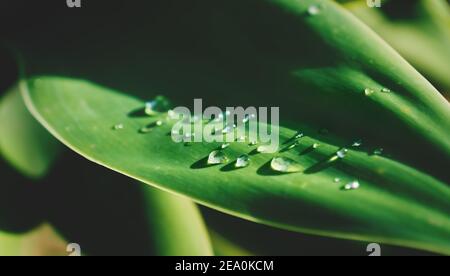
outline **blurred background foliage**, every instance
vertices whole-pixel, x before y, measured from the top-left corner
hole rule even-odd
[[[275,229],[228,216],[204,207],[200,211],[191,201],[139,184],[128,178],[91,163],[63,147],[44,130],[27,111],[17,91],[18,66],[12,53],[2,48],[0,56],[0,153],[3,159],[0,163],[0,255],[67,255],[66,245],[71,242],[81,243],[83,253],[89,255],[229,255],[365,255],[365,243],[309,236]],[[0,39],[18,49],[36,62],[30,65],[32,70],[43,72],[55,66],[48,56],[64,57],[76,64],[77,59],[94,51],[97,56],[97,62],[108,59],[107,53],[102,57],[99,53],[109,47],[96,38],[97,33],[84,32],[91,28],[108,31],[102,20],[82,10],[78,12],[67,12],[61,1],[7,1],[0,12],[2,30]],[[448,3],[439,0],[393,1],[385,1],[382,9],[369,9],[363,1],[344,1],[343,5],[373,29],[430,79],[443,94],[448,96],[450,92],[450,24]],[[79,71],[80,75],[94,75],[103,83],[117,82],[112,85],[125,91],[142,89],[133,85],[146,79],[141,75],[132,75],[130,81],[112,80],[93,64],[89,71]],[[383,255],[412,255],[429,253],[390,246],[383,246]],[[138,60],[140,56],[130,56],[130,61],[115,60],[117,72],[126,72],[130,68],[125,65]],[[59,53],[49,52],[44,41],[52,41],[52,35],[62,38],[58,43]],[[129,4],[118,1],[110,1],[112,11],[129,8]],[[137,16],[131,10],[126,18],[133,17],[137,20],[153,16],[139,11]],[[128,43],[122,35],[103,33],[118,43]],[[46,8],[52,12],[45,16],[34,11]],[[91,19],[81,23],[75,20],[81,14]],[[105,12],[101,15],[113,20],[116,14]],[[29,20],[15,20],[18,13]],[[90,48],[80,48],[81,45],[91,44]],[[45,65],[39,68],[32,68],[36,64]],[[58,21],[63,28],[55,26]],[[124,18],[115,18],[120,23]],[[59,67],[63,73],[67,68]],[[168,32],[167,39],[172,40]]]

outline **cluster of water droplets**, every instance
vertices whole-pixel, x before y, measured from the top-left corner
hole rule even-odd
[[[167,114],[167,120],[179,119],[179,115],[169,108],[171,105],[169,100],[162,96],[158,96],[154,100],[150,101],[145,104],[145,114],[151,117],[157,117],[165,113]],[[290,158],[281,156],[275,156],[270,162],[270,169],[275,172],[282,173],[296,173],[304,171],[305,167],[298,162]],[[224,143],[210,153],[207,159],[207,165],[229,164],[230,159],[225,152],[232,145],[229,143]],[[258,146],[255,151],[262,154],[273,153],[279,150],[270,145],[258,145],[258,141],[249,141],[249,147]],[[298,132],[290,139],[290,143],[282,151],[288,151],[294,149],[300,145],[300,139],[305,137],[304,132]],[[245,168],[251,165],[251,157],[247,154],[243,154],[234,161],[234,168]],[[164,125],[164,121],[159,119],[151,123],[142,127],[138,132],[145,133],[151,132],[154,128]],[[349,149],[344,147],[337,150],[333,156],[328,162],[333,162],[347,157]],[[355,190],[360,188],[360,182],[356,179],[344,185],[341,189],[346,191]],[[215,129],[214,131],[221,134],[226,134],[232,132],[237,126],[228,124],[224,127]],[[224,118],[229,115],[228,111],[210,121],[223,122]],[[308,13],[312,15],[320,13],[320,7],[310,7]],[[360,140],[355,140],[350,146],[356,148],[361,147],[364,141]],[[189,141],[195,136],[194,133],[184,133],[183,137],[185,141]],[[383,155],[384,148],[378,148],[372,151],[372,155]],[[246,115],[242,121],[245,124],[256,117],[253,115]],[[376,92],[374,89],[366,88],[364,92],[368,97]],[[124,124],[120,123],[113,126],[113,130],[121,130],[125,128]],[[189,121],[191,124],[203,119],[197,116],[192,116]],[[246,136],[237,137],[235,142],[244,142],[248,140]],[[310,147],[311,150],[319,149],[320,143],[313,143]],[[318,132],[324,136],[330,132],[326,129],[322,129]],[[341,183],[342,179],[336,176],[333,180],[334,183]],[[390,93],[390,89],[384,88],[379,91],[385,93]],[[185,145],[190,145],[190,142],[186,142]]]

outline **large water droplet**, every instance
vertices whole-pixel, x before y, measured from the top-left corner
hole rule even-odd
[[[349,183],[344,186],[344,190],[355,190],[360,188],[360,184],[359,181],[355,180]]]
[[[276,157],[272,159],[271,164],[271,168],[275,171],[285,173],[293,173],[302,171],[304,168],[297,162],[289,158],[283,157]]]
[[[145,105],[145,113],[150,116],[153,116],[159,114],[157,113],[161,113],[169,111],[171,104],[169,100],[166,97],[162,96],[157,96],[156,98],[151,101],[147,102]]]
[[[341,149],[338,151],[336,153],[337,156],[342,159],[345,158],[348,152],[348,149],[344,148],[342,149]]]
[[[314,16],[319,14],[321,11],[321,10],[320,6],[316,5],[311,5],[308,9],[307,11],[310,16]]]
[[[211,165],[224,164],[228,163],[228,157],[221,151],[216,150],[212,152],[211,152],[208,158],[208,162],[207,160],[208,165]]]
[[[250,157],[247,155],[245,154],[241,156],[236,160],[235,167],[238,168],[243,168],[249,166],[250,162]]]

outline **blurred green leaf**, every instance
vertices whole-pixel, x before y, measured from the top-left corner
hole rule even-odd
[[[39,178],[45,175],[58,155],[60,146],[59,142],[50,135],[31,115],[25,106],[17,87],[13,87],[0,101],[0,153],[9,163],[22,173],[31,178]]]
[[[437,166],[428,160],[437,160],[444,165],[450,161],[449,105],[436,89],[382,40],[349,13],[330,1],[295,0],[253,1],[201,1],[187,14],[180,3],[175,10],[169,1],[157,1],[152,4],[166,6],[155,10],[156,17],[150,16],[153,24],[143,24],[149,31],[149,40],[142,40],[141,21],[131,22],[138,32],[127,32],[128,41],[124,46],[109,47],[117,36],[113,29],[101,32],[101,51],[88,47],[93,41],[78,42],[79,54],[93,57],[87,62],[63,53],[60,58],[25,54],[35,70],[29,70],[30,75],[38,76],[22,86],[28,107],[47,129],[70,148],[97,163],[151,185],[188,196],[201,203],[244,218],[291,230],[350,239],[377,241],[449,254],[450,250],[449,188],[443,181],[450,180],[446,166]],[[204,158],[219,145],[199,144],[188,147],[173,143],[167,134],[171,127],[171,122],[147,135],[139,134],[139,128],[153,121],[128,115],[143,107],[143,101],[137,98],[157,96],[155,90],[162,91],[183,104],[195,97],[202,97],[213,104],[234,106],[243,105],[280,106],[283,118],[282,141],[288,141],[300,128],[308,135],[296,150],[286,152],[282,155],[298,161],[307,169],[303,174],[275,175],[266,167],[273,155],[254,155],[250,168],[229,171],[230,166],[202,168]],[[359,138],[367,138],[366,148],[351,150],[345,159],[331,164],[324,162],[340,148]],[[226,150],[231,160],[254,149],[242,144],[234,144]],[[347,182],[358,179],[362,186],[358,191],[345,192],[341,190],[343,183],[333,183],[336,176]],[[381,146],[389,153],[389,157],[372,156],[373,150]],[[319,149],[300,155],[314,143],[321,143]],[[319,135],[317,130],[326,127],[331,131],[331,135]],[[124,130],[114,131],[111,127],[120,123],[124,125]],[[108,89],[85,80],[91,80],[117,89]],[[310,12],[311,5],[318,5],[318,15]],[[367,87],[375,92],[365,96]],[[388,88],[392,93],[382,93],[383,88]],[[131,44],[133,51],[125,51]]]
[[[421,0],[412,2],[396,1],[391,1],[383,5],[381,9],[369,8],[364,1],[351,2],[346,7],[359,18],[366,23],[397,50],[420,71],[436,83],[442,91],[447,97],[450,93],[450,7],[446,0]]]

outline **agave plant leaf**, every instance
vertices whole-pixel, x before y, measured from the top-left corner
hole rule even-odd
[[[346,158],[335,163],[327,161],[340,147],[312,137],[305,137],[297,149],[285,152],[281,155],[298,161],[305,169],[304,173],[281,175],[274,173],[267,164],[275,154],[261,154],[253,156],[251,166],[241,170],[230,170],[230,164],[220,167],[208,167],[203,159],[220,145],[204,143],[186,147],[182,144],[175,144],[167,134],[171,129],[171,121],[145,135],[139,133],[140,128],[156,119],[128,117],[129,112],[143,106],[143,102],[131,97],[87,82],[61,78],[48,77],[30,81],[29,89],[25,93],[27,101],[40,121],[61,141],[88,159],[141,181],[165,190],[188,196],[205,205],[248,219],[287,229],[351,239],[370,240],[448,253],[450,222],[448,215],[450,190],[447,185],[419,171],[390,159],[355,150],[348,152]],[[243,153],[251,152],[255,149],[243,143],[235,143],[225,150],[231,161]],[[294,129],[281,128],[281,138],[283,142],[290,140],[296,133],[296,129],[309,129],[304,124]],[[356,179],[362,184],[360,190],[347,192],[342,190],[343,185]],[[315,143],[320,143],[321,147],[302,155]],[[116,131],[111,127],[120,122],[124,128]],[[343,182],[335,183],[334,178],[340,178]],[[38,112],[45,107],[47,112]]]
[[[391,1],[383,5],[381,9],[374,9],[368,8],[364,1],[352,2],[347,5],[348,9],[366,23],[397,50],[420,71],[442,88],[443,95],[449,96],[450,86],[450,80],[448,76],[450,71],[450,7],[446,0],[419,0],[406,3],[398,1]]]
[[[82,52],[93,58],[87,63],[66,55],[58,57],[25,55],[33,70],[28,70],[29,81],[23,83],[22,88],[27,105],[35,116],[60,141],[92,161],[156,187],[187,196],[202,204],[248,219],[287,229],[341,238],[377,241],[449,254],[449,187],[444,183],[450,178],[445,166],[436,166],[428,160],[438,160],[442,164],[449,164],[450,157],[449,120],[450,111],[448,103],[437,90],[389,46],[356,18],[331,1],[293,0],[253,1],[199,1],[193,10],[177,5],[175,10],[172,1],[159,1],[151,24],[147,24],[149,39],[142,42],[142,32],[133,21],[130,29],[140,31],[127,33],[130,42],[137,38],[140,43],[131,43],[99,52],[80,41],[77,46],[94,52]],[[240,170],[230,170],[230,165],[203,168],[203,159],[219,145],[203,143],[187,147],[173,143],[168,134],[172,126],[170,121],[146,135],[139,134],[139,128],[153,121],[136,115],[134,111],[142,109],[144,102],[140,99],[156,96],[156,89],[186,105],[194,97],[202,97],[213,104],[235,106],[245,105],[280,106],[282,114],[281,138],[283,142],[292,138],[299,128],[309,134],[296,150],[279,153],[298,162],[307,169],[301,174],[275,175],[267,165],[274,155],[253,155],[250,167]],[[336,162],[325,162],[340,148],[356,138],[367,138],[367,148],[352,149],[345,158]],[[254,149],[239,142],[226,149],[231,160]],[[358,179],[362,187],[356,191],[345,192],[341,190],[343,184]],[[381,146],[391,153],[389,157],[367,154]],[[103,46],[110,37],[106,31],[100,34]],[[98,67],[110,58],[116,62],[113,66]],[[330,130],[331,135],[320,135],[317,130],[324,127]],[[312,151],[305,150],[316,142],[322,146]],[[114,131],[111,126],[122,124],[124,129]],[[340,178],[344,183],[334,183],[334,178]],[[174,18],[191,24],[178,24]],[[63,60],[64,70],[59,69]]]

